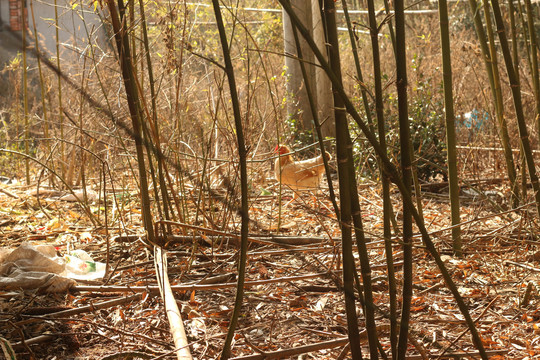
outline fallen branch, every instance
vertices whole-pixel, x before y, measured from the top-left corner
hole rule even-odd
[[[232,358],[229,360],[262,360],[283,358],[295,356],[297,355],[321,350],[334,348],[348,344],[349,340],[346,336],[338,339],[319,343],[301,346],[293,348],[258,354],[239,357]],[[365,340],[366,336],[366,332],[365,330],[359,335]]]
[[[81,319],[67,318],[61,318],[55,317],[54,319],[50,319],[49,321],[66,322],[78,322],[89,325],[94,327],[103,329],[120,334],[131,337],[138,338],[143,340],[147,343],[152,343],[160,346],[167,347],[171,347],[171,344],[167,341],[156,339],[138,332],[130,331],[118,328],[118,327],[101,324],[97,324],[94,320]]]
[[[20,197],[16,195],[15,195],[8,191],[4,189],[0,188],[0,192],[12,198],[19,199],[20,199]]]
[[[57,337],[53,335],[41,335],[36,337],[12,344],[12,348],[15,349],[21,349],[27,346],[34,345],[47,342],[53,341]]]
[[[77,285],[70,288],[75,291],[104,292],[147,292],[145,291],[155,292],[159,290],[158,286],[98,286],[81,286]],[[329,274],[325,272],[323,273],[317,273],[297,276],[283,277],[272,279],[250,281],[246,281],[245,285],[246,287],[275,283],[295,281],[307,279],[318,278]],[[231,283],[215,284],[210,284],[200,285],[196,284],[186,285],[174,285],[170,287],[174,291],[192,291],[215,290],[227,288],[233,288],[237,286],[236,282],[229,282]]]
[[[47,320],[53,318],[66,318],[71,317],[75,315],[106,308],[126,303],[136,299],[140,299],[140,294],[136,294],[129,296],[115,299],[103,302],[97,304],[93,304],[77,308],[60,311],[48,314],[45,316],[32,316],[32,318],[16,322],[15,325],[19,326],[39,321]]]
[[[137,293],[150,291],[151,292],[157,292],[160,288],[154,285],[144,286],[94,286],[76,285],[70,288],[74,291],[82,291],[106,293],[107,292],[133,292]],[[269,284],[304,280],[323,277],[332,274],[338,274],[340,271],[331,271],[329,272],[325,272],[302,275],[276,278],[271,279],[248,281],[245,282],[245,286],[248,287]],[[230,283],[214,284],[197,284],[175,285],[171,286],[171,290],[180,292],[185,291],[194,291],[217,290],[227,288],[232,288],[237,286],[236,282],[228,282]],[[386,268],[385,264],[380,265],[375,265],[371,268]],[[396,266],[401,266],[403,262],[398,262],[393,265]]]
[[[213,234],[215,236],[205,236],[205,237],[194,235],[175,235],[157,236],[156,239],[159,243],[165,245],[173,243],[190,243],[194,240],[207,242],[219,239],[225,239],[229,241],[234,241],[236,245],[239,240],[239,235],[192,225],[183,224],[182,226],[191,230],[199,231],[205,233]],[[305,237],[267,236],[252,236],[247,239],[251,242],[266,245],[283,246],[285,247],[301,245],[319,244],[329,239],[320,237]],[[140,239],[145,242],[147,236],[143,234],[131,234],[129,235],[119,235],[112,238],[113,241],[120,242],[134,241]]]
[[[266,352],[259,354],[231,358],[230,360],[263,360],[284,358],[315,351],[334,348],[348,344],[348,338],[339,338],[341,339],[332,340],[315,344],[312,344],[288,349],[271,352]],[[472,351],[470,352],[466,352],[446,353],[444,357],[455,358],[479,356],[479,351]],[[508,350],[486,350],[487,355],[499,355],[508,353]],[[406,356],[405,360],[423,360],[423,355],[413,355],[411,356]],[[437,354],[425,354],[431,359],[436,358],[440,355]],[[364,332],[360,333],[361,339],[365,341],[366,335],[365,330]]]
[[[505,150],[503,148],[487,147],[467,146],[466,146],[456,146],[457,149],[466,150],[485,151],[494,151],[501,152]],[[513,153],[518,153],[522,150],[518,149],[511,149]],[[540,153],[540,151],[538,150],[532,150],[532,154]]]
[[[523,264],[512,261],[504,261],[504,264],[508,264],[523,268],[534,272],[540,272],[540,269],[538,268],[533,267],[528,265]]]
[[[181,316],[173,293],[169,282],[167,270],[167,253],[157,246],[154,246],[154,261],[156,269],[156,274],[159,286],[159,290],[163,299],[166,313],[168,319],[171,332],[175,346],[178,350],[176,353],[178,359],[192,360],[192,357],[189,348]]]

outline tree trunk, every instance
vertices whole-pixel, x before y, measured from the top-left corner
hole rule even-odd
[[[315,78],[316,98],[316,103],[318,119],[320,120],[322,136],[325,137],[335,137],[335,118],[333,109],[334,107],[334,103],[331,88],[331,82],[326,73],[321,67],[315,67]],[[314,0],[312,3],[312,15],[313,37],[321,52],[327,55],[325,32],[325,28],[321,14],[321,6],[318,0]],[[321,65],[315,57],[314,61],[317,65]],[[325,57],[328,61],[328,56]]]
[[[314,130],[313,118],[302,73],[297,58],[298,54],[289,16],[283,11],[285,65],[288,78],[286,87],[288,96],[287,108],[288,118],[296,120],[299,130],[310,131]],[[333,105],[330,80],[323,70],[311,64],[318,63],[314,56],[312,51],[303,39],[301,39],[302,61],[304,61],[312,93],[315,101],[323,137],[335,137]],[[320,10],[320,5],[318,0],[311,2],[296,0],[292,0],[291,5],[305,27],[309,29],[321,52],[326,55],[325,43],[325,33]]]
[[[286,86],[288,99],[287,106],[287,117],[298,121],[298,128],[301,130],[310,130],[312,127],[311,123],[312,115],[310,108],[306,90],[297,56],[296,46],[292,30],[292,25],[289,17],[284,10],[283,13],[284,41],[285,62],[286,72],[288,77]],[[296,13],[300,18],[302,22],[308,29],[312,29],[312,11],[310,2],[299,0],[292,0],[291,5]],[[313,54],[303,39],[301,39],[301,44],[303,59],[306,63],[306,70],[311,80],[311,84],[315,84],[314,75],[314,67],[308,64],[313,62]],[[316,94],[313,88],[311,93]]]

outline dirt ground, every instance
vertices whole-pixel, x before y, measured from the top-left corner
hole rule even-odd
[[[110,269],[106,280],[80,281],[70,291],[45,295],[38,290],[0,290],[0,335],[11,343],[20,359],[54,359],[173,358],[174,348],[162,300],[156,288],[156,273],[151,249],[138,236],[126,237],[117,230],[91,225],[77,204],[52,198],[37,200],[24,186],[3,185],[0,195],[0,241],[3,247],[15,248],[24,242],[53,245],[59,255],[67,254],[70,249],[84,249],[95,261],[106,262],[108,248]],[[339,230],[328,197],[306,195],[281,211],[281,231],[276,233],[279,214],[278,199],[275,194],[252,198],[250,215],[254,223],[252,227],[244,305],[233,345],[233,356],[238,357],[291,349],[290,359],[328,359],[349,358],[346,342],[347,327],[341,285]],[[491,358],[498,359],[540,359],[540,297],[538,292],[540,265],[537,216],[533,207],[502,214],[495,200],[462,193],[464,258],[452,258],[447,194],[440,189],[424,192],[424,217],[434,241],[465,300]],[[175,292],[193,357],[197,359],[214,359],[219,357],[234,304],[238,245],[235,236],[220,236],[175,226],[178,237],[167,243],[169,276],[173,286],[181,286]],[[408,354],[411,360],[436,357],[473,358],[477,354],[460,312],[435,263],[416,237],[414,255],[414,289]],[[375,186],[366,184],[361,187],[362,215],[368,240],[379,337],[383,350],[389,351],[388,284],[384,246],[380,236],[382,229],[382,201]],[[127,225],[123,234],[141,234],[140,209],[128,201],[122,211]],[[398,287],[398,301],[401,301],[402,252],[398,235],[394,240],[394,258]],[[234,221],[221,231],[232,234],[238,233],[239,222]],[[363,313],[358,307],[360,330],[364,328]],[[301,346],[320,345],[309,352]],[[364,338],[362,352],[367,355],[367,342]],[[399,209],[399,197],[394,193],[395,207]],[[500,183],[483,187],[498,190]],[[207,206],[206,211],[217,210],[216,204]],[[211,227],[208,222],[201,220],[198,226]]]

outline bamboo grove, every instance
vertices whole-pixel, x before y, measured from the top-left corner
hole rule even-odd
[[[48,108],[43,84],[41,90],[45,138],[50,138],[49,119],[57,113],[60,161],[40,164],[51,172],[55,181],[69,187],[68,146],[98,161],[96,168],[104,185],[107,177],[114,187],[113,176],[104,159],[94,155],[87,143],[74,144],[64,138],[66,122],[83,123],[67,111],[66,89],[80,99],[81,108],[90,107],[96,114],[96,121],[107,120],[109,128],[122,133],[117,139],[126,152],[131,141],[136,167],[130,169],[137,181],[146,243],[156,258],[156,272],[162,272],[166,263],[168,238],[208,215],[199,210],[190,216],[186,210],[184,191],[187,180],[200,185],[197,202],[214,201],[227,204],[229,213],[239,218],[236,296],[221,353],[221,360],[233,357],[235,336],[242,317],[250,232],[256,221],[251,217],[250,188],[254,176],[249,167],[261,128],[253,125],[258,109],[249,101],[255,92],[265,90],[265,102],[278,110],[280,101],[273,78],[274,68],[264,62],[266,56],[288,57],[299,64],[314,127],[314,139],[321,152],[331,151],[337,162],[337,189],[333,188],[328,161],[325,165],[332,207],[339,224],[342,254],[341,262],[341,280],[350,355],[354,359],[405,359],[409,346],[409,328],[414,279],[414,252],[426,251],[436,265],[462,315],[473,343],[482,359],[489,358],[466,301],[445,264],[424,219],[412,126],[410,60],[405,12],[411,7],[423,4],[366,0],[362,4],[325,0],[314,3],[324,25],[324,46],[313,37],[312,24],[305,24],[298,12],[299,1],[279,0],[279,6],[292,25],[295,55],[263,50],[237,8],[243,4],[214,1],[207,4],[206,18],[213,26],[199,34],[198,43],[209,41],[204,51],[188,42],[188,32],[196,32],[187,25],[188,3],[166,4],[159,8],[142,0],[108,0],[93,4],[94,11],[101,11],[112,36],[111,59],[107,66],[114,69],[121,80],[116,97],[95,96],[84,82],[84,72],[79,84],[68,75],[64,66],[45,57],[36,42],[34,48],[25,46],[23,69],[27,68],[26,51],[36,56],[41,75],[42,67],[52,70],[57,82],[54,86],[56,109]],[[540,86],[538,68],[538,39],[539,11],[530,0],[486,1],[469,0],[466,14],[471,24],[484,68],[476,70],[487,77],[489,88],[482,93],[492,108],[497,135],[503,150],[507,185],[511,192],[511,207],[515,212],[526,208],[537,217],[540,212],[540,187],[533,151],[540,142]],[[455,68],[452,55],[452,31],[447,0],[438,0],[436,4],[440,37],[438,52],[441,64],[446,156],[444,167],[448,176],[452,248],[453,256],[460,258],[467,244],[461,233],[460,184],[458,158]],[[374,302],[372,270],[362,216],[360,177],[354,150],[360,136],[375,158],[377,183],[383,203],[380,213],[387,269],[389,311],[384,311]],[[225,113],[230,136],[226,141],[233,158],[227,165],[232,174],[225,183],[226,194],[205,199],[202,191],[214,191],[203,180],[196,180],[179,158],[182,152],[196,152],[177,138],[193,127],[211,135],[219,132],[219,115]],[[180,89],[189,81],[219,83],[219,101],[211,104],[213,119],[204,123],[194,115],[184,123],[166,120],[179,118],[188,94]],[[316,99],[308,72],[313,64],[324,71],[331,85],[334,140],[325,141],[322,131],[326,119],[318,117]],[[33,158],[30,150],[28,94],[24,86],[24,147],[19,151],[4,149],[0,151],[23,157],[26,163],[25,177],[30,181],[28,164]],[[201,163],[201,179],[210,173],[210,159],[217,157],[210,143],[200,146],[201,157],[193,156],[193,160]],[[214,68],[213,75],[194,80],[183,67],[188,58],[196,58],[201,69]],[[94,86],[104,92],[113,86],[99,77],[97,56],[90,52],[87,72],[98,76]],[[155,27],[165,27],[165,54],[155,55]],[[519,141],[519,157],[514,157],[508,118],[515,119]],[[403,251],[403,276],[396,276],[393,254],[396,247]],[[177,358],[191,359],[189,348],[175,338]],[[395,122],[389,122],[387,105],[390,92],[395,95]],[[524,82],[531,85],[535,106],[523,103]],[[86,211],[96,225],[108,225],[106,208],[102,216]],[[358,28],[367,29],[368,46],[357,47]],[[361,25],[348,11],[360,7],[367,9]],[[391,81],[383,74],[382,61],[390,62],[393,72]],[[391,189],[399,190],[400,210],[391,201]],[[32,42],[38,35],[23,31],[22,43]],[[269,111],[268,122],[279,123],[279,111]],[[527,68],[531,78],[520,80],[520,66]],[[381,322],[389,323],[389,335],[382,337]],[[281,137],[279,125],[270,137],[279,143]],[[168,113],[159,112],[164,101],[172,104]],[[389,133],[392,125],[398,138],[392,145]],[[114,107],[114,101],[128,106],[123,113]],[[174,79],[166,91],[163,79],[166,75]],[[504,86],[510,89],[511,101],[505,101]],[[385,45],[391,58],[384,59],[382,41]],[[344,58],[350,61],[348,73],[343,70]],[[157,74],[159,66],[165,66],[167,75]],[[236,62],[246,61],[246,67],[240,71]],[[346,27],[346,36],[337,32],[341,25]],[[80,126],[79,134],[92,138]],[[395,211],[400,211],[400,222],[395,221]],[[244,72],[254,77],[245,81]],[[243,48],[239,40],[249,43]]]

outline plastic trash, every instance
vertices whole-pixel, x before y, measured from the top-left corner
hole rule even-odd
[[[67,277],[78,280],[95,280],[101,278],[105,275],[105,263],[95,262],[89,254],[83,250],[75,250],[70,252],[70,254],[64,256],[66,264]]]
[[[23,243],[17,248],[11,251],[3,249],[0,255],[0,290],[37,289],[44,292],[64,292],[76,283],[74,280],[61,275],[65,270],[65,263],[63,259],[56,256],[56,251],[52,245],[46,245],[34,246],[27,243]]]
[[[473,130],[478,131],[482,129],[489,119],[489,113],[484,110],[473,109],[473,110],[464,114],[462,122],[463,126],[469,129]]]
[[[24,289],[29,290],[37,289],[43,292],[65,292],[72,286],[76,284],[75,280],[94,280],[103,278],[105,271],[105,264],[93,260],[89,254],[82,250],[75,250],[64,256],[57,256],[56,249],[51,245],[35,245],[24,243],[14,250],[4,248],[0,248],[0,291]]]

